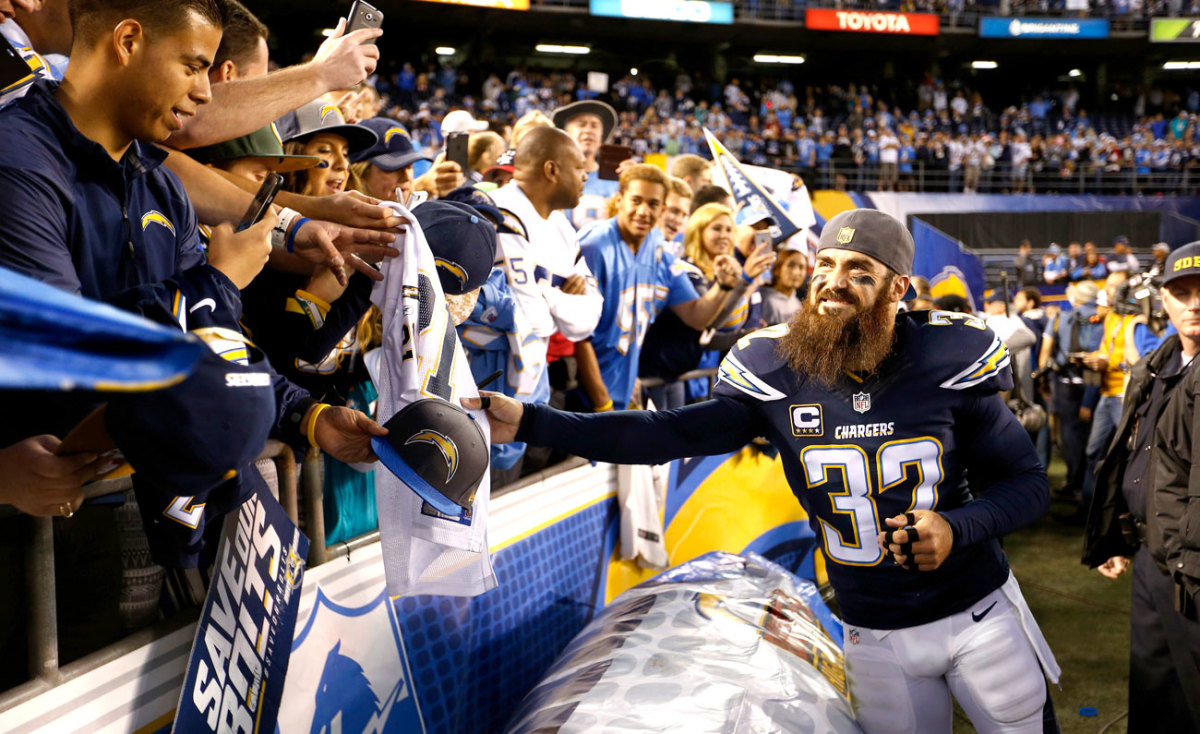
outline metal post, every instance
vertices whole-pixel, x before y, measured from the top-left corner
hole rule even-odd
[[[326,562],[326,548],[323,512],[323,475],[319,449],[309,449],[301,471],[301,483],[305,497],[307,516],[306,528],[310,543],[308,563],[311,568]]]
[[[32,536],[26,559],[27,587],[30,606],[29,613],[29,664],[31,677],[56,683],[60,681],[58,650],[53,529],[53,517],[34,517],[30,519],[32,526]]]
[[[272,457],[275,463],[278,477],[280,502],[282,506],[294,523],[299,523],[297,465],[293,450],[288,445],[280,444],[279,452]]]

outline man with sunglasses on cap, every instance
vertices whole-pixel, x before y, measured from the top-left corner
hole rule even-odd
[[[515,439],[550,446],[596,460],[623,463],[659,463],[676,458],[734,452],[756,437],[765,435],[779,451],[789,481],[820,541],[845,625],[845,654],[858,723],[869,733],[941,734],[952,731],[952,695],[980,732],[1039,732],[1054,723],[1045,676],[1056,682],[1060,671],[1024,600],[997,539],[1037,520],[1049,506],[1047,480],[1029,437],[998,395],[1012,387],[1008,348],[974,316],[935,311],[896,313],[912,279],[913,239],[901,223],[880,211],[859,209],[835,216],[822,230],[808,299],[793,321],[746,335],[722,362],[713,400],[672,411],[571,414],[487,394],[493,442]]]
[[[1194,561],[1200,542],[1195,533],[1196,504],[1187,500],[1196,492],[1192,466],[1197,372],[1190,364],[1200,348],[1200,245],[1199,241],[1176,249],[1163,264],[1162,305],[1178,333],[1168,336],[1160,347],[1133,366],[1124,394],[1122,416],[1100,466],[1085,532],[1084,564],[1115,580],[1132,565],[1128,732],[1200,731],[1200,627],[1196,613],[1197,594],[1200,590],[1200,569]]]

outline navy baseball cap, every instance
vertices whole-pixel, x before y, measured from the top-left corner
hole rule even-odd
[[[379,140],[372,147],[351,156],[351,162],[369,161],[373,165],[385,171],[391,172],[410,166],[418,160],[433,160],[415,148],[410,135],[404,125],[393,119],[381,117],[375,117],[359,124],[373,131]]]
[[[912,236],[901,221],[877,209],[859,208],[845,211],[835,216],[826,223],[819,238],[817,251],[831,248],[849,250],[864,254],[880,262],[899,275],[912,276],[915,246]],[[917,296],[911,285],[902,300],[911,300]]]
[[[496,228],[484,214],[461,202],[437,200],[423,203],[412,210],[433,254],[444,293],[451,295],[460,295],[482,287],[492,270],[496,251]]]
[[[431,506],[444,515],[459,517],[472,506],[478,486],[489,466],[489,445],[478,422],[458,405],[439,399],[423,398],[403,407],[384,424],[389,434],[371,438],[372,448],[382,464]]]
[[[518,234],[527,237],[522,224],[511,213],[507,214],[497,206],[492,198],[485,192],[473,185],[468,184],[460,187],[439,198],[440,200],[465,204],[486,215],[496,227],[499,233],[508,234]]]
[[[1162,285],[1165,286],[1173,281],[1184,277],[1200,275],[1200,241],[1186,244],[1172,251],[1165,262],[1163,274]]]
[[[329,133],[343,136],[347,141],[351,156],[371,148],[376,144],[378,137],[374,131],[362,125],[346,123],[337,105],[324,103],[318,100],[305,105],[279,119],[275,124],[283,142],[303,139],[319,133]]]

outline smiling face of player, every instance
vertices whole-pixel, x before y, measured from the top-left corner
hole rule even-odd
[[[792,369],[805,377],[826,385],[833,385],[845,371],[872,373],[892,349],[897,303],[908,287],[909,277],[898,275],[873,258],[852,251],[830,248],[819,251],[813,272],[809,296],[789,326],[789,332],[781,339],[780,349]]]
[[[349,172],[349,144],[343,136],[330,133],[317,133],[304,142],[303,155],[320,157],[326,166],[310,169],[307,173],[307,182],[301,194],[316,196],[325,196],[339,193],[345,189]]]
[[[881,262],[867,255],[854,251],[835,248],[826,248],[817,253],[809,299],[818,314],[845,319],[868,312],[881,298],[895,305],[908,287],[909,277],[898,276]]]

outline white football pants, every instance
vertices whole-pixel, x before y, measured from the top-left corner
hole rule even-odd
[[[1047,694],[1046,676],[1056,684],[1060,671],[1025,602],[1013,575],[1006,583],[964,611],[923,625],[895,630],[877,630],[846,625],[844,632],[845,658],[857,720],[866,734],[949,734],[952,729],[952,696],[959,702],[980,734],[1006,733],[1039,734],[1043,731],[1043,709]]]

